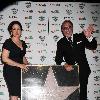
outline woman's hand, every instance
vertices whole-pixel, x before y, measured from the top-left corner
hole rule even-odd
[[[27,65],[23,64],[20,64],[19,66],[22,70],[23,72],[27,72],[29,68],[28,69]]]

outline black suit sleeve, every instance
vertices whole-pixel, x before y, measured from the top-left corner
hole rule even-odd
[[[57,65],[61,65],[61,64],[63,61],[63,46],[60,42],[60,40],[57,44],[57,49],[56,54],[55,61]]]
[[[85,46],[87,49],[94,50],[97,48],[97,42],[95,38],[94,37],[90,43],[87,38],[86,42],[85,40]]]
[[[84,42],[86,48],[91,50],[95,50],[97,47],[97,42],[95,38],[93,38],[91,42],[87,39],[83,32],[82,33],[82,38]]]

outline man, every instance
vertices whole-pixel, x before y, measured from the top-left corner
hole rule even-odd
[[[65,62],[64,66],[66,70],[72,72],[70,71],[74,70],[73,65],[77,64],[78,66],[79,64],[79,73],[80,89],[80,100],[87,100],[87,89],[88,77],[91,71],[90,70],[88,62],[86,58],[85,49],[86,48],[90,49],[91,50],[95,50],[97,47],[97,42],[94,37],[93,39],[92,33],[93,31],[94,30],[92,25],[88,25],[90,26],[85,30],[83,30],[83,32],[79,34],[73,34],[73,24],[70,20],[66,20],[62,23],[61,28],[61,30],[64,37],[60,39],[57,43],[57,49],[56,54],[55,61],[57,65],[61,65],[61,63],[65,61],[66,63]]]

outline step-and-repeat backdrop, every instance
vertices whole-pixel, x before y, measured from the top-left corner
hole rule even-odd
[[[34,64],[53,65],[55,64],[54,58],[55,59],[57,41],[61,38],[62,38],[61,28],[61,23],[66,19],[68,19],[72,21],[74,25],[74,33],[79,33],[90,24],[94,24],[95,30],[94,34],[93,34],[96,38],[98,42],[98,45],[97,50],[93,51],[95,52],[86,49],[86,53],[89,64],[92,72],[89,78],[88,91],[88,96],[89,100],[99,100],[100,98],[100,59],[100,10],[100,3],[93,3],[73,2],[39,2],[25,1],[21,1],[19,2],[15,2],[4,9],[0,12],[0,54],[1,56],[2,46],[3,42],[8,38],[9,38],[9,34],[7,30],[8,25],[11,21],[16,20],[20,21],[23,27],[22,37],[21,38],[26,42],[28,47],[27,50],[26,56],[29,62],[34,65]],[[3,66],[1,62],[0,63],[0,100],[7,100],[8,96],[8,93],[7,88],[5,82],[3,78],[2,71]]]

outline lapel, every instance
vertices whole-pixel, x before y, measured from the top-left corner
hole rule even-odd
[[[69,41],[65,36],[64,38],[64,42],[69,46],[73,47],[73,43]]]
[[[83,38],[82,34],[74,34],[73,37],[73,47],[77,48],[78,46],[79,48],[82,47],[84,45]]]

